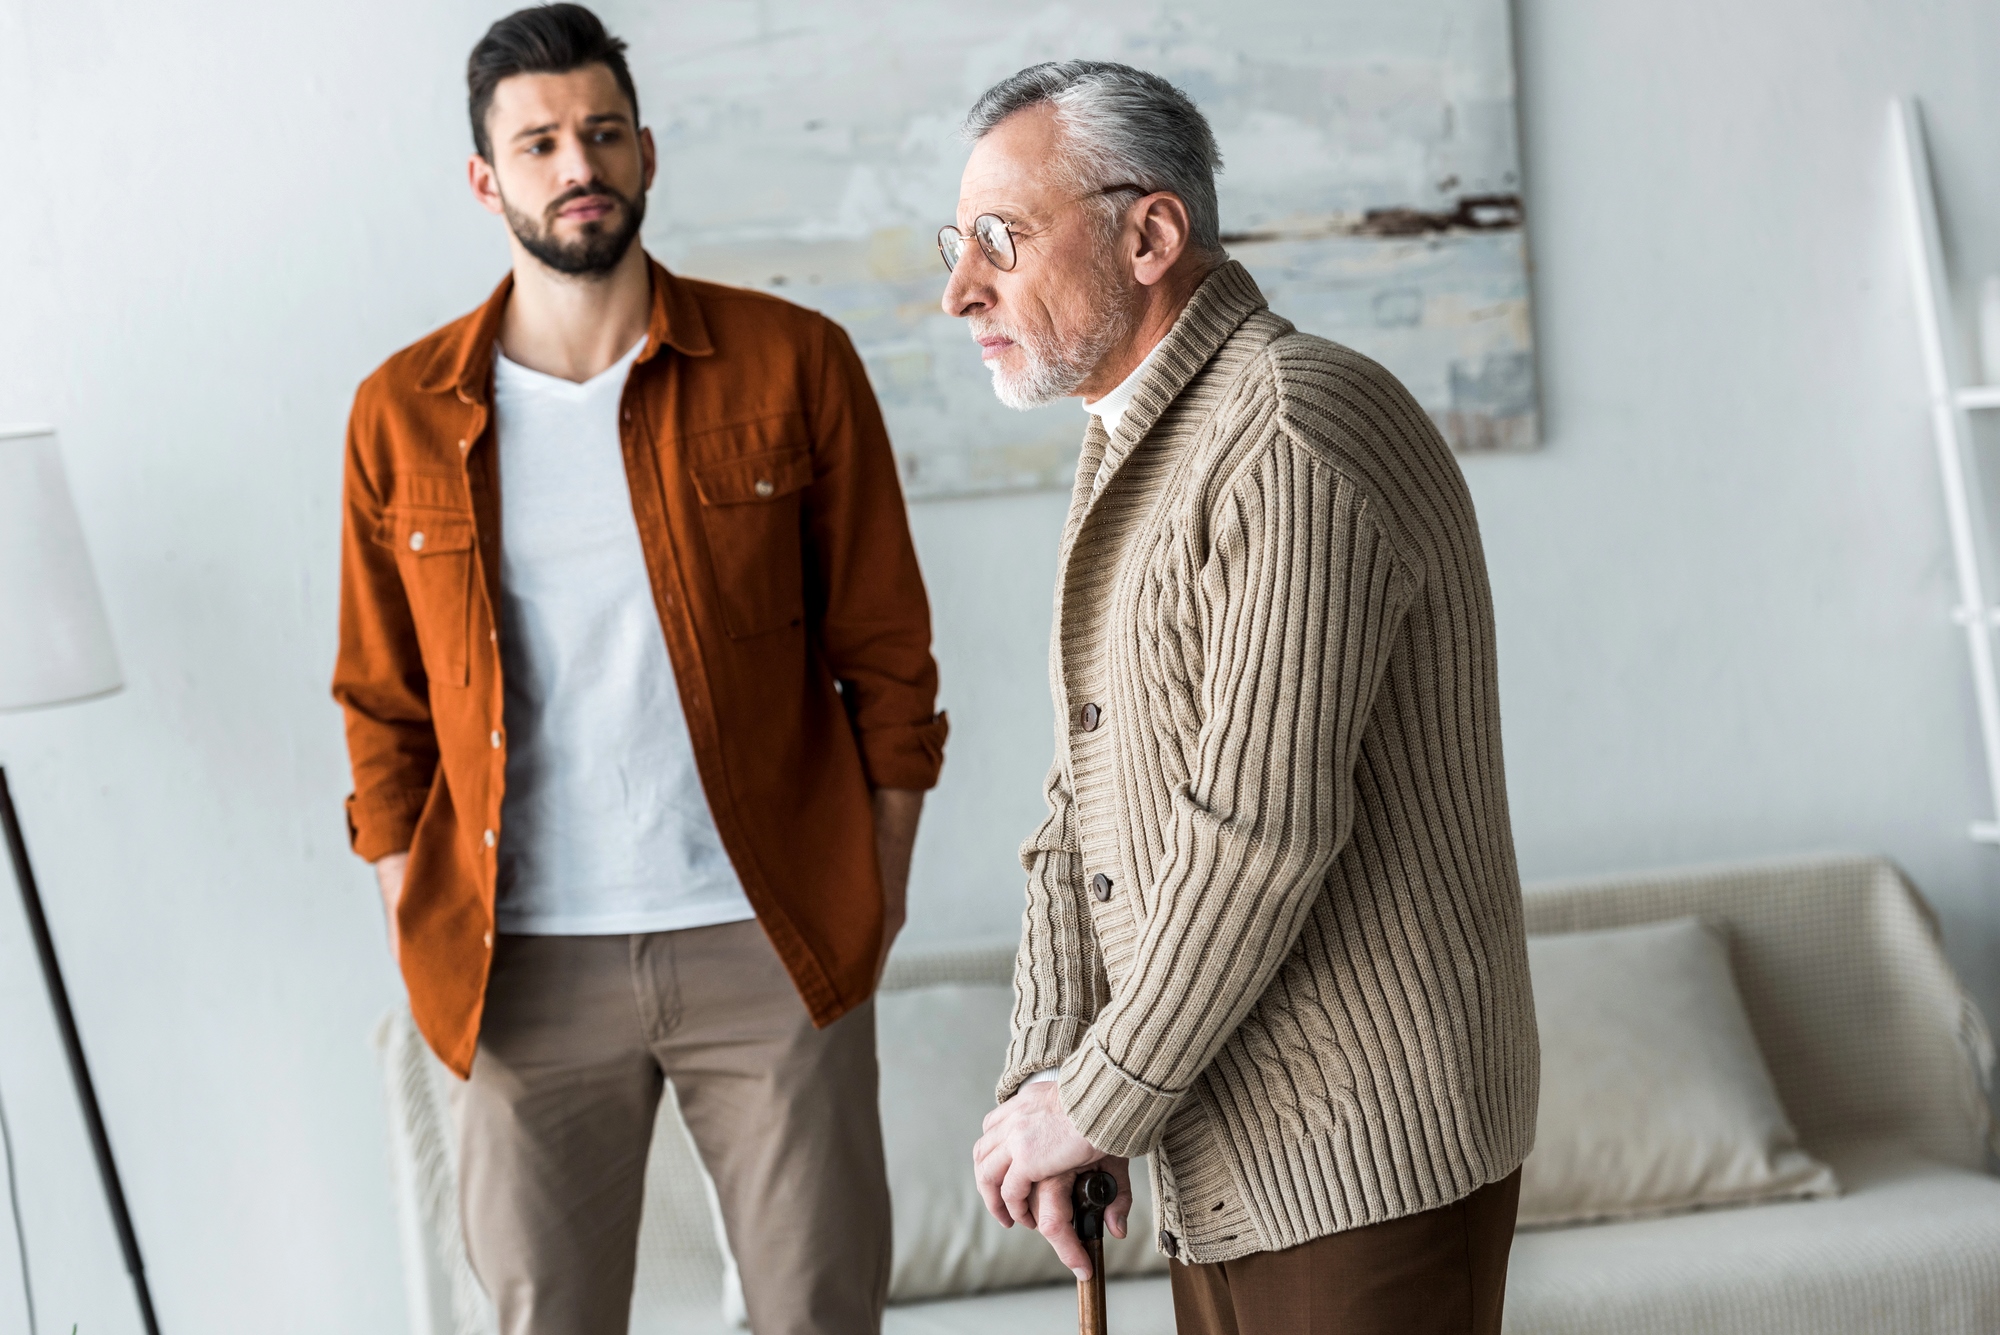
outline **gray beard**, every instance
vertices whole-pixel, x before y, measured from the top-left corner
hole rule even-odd
[[[1014,340],[1024,355],[1026,367],[1010,374],[997,365],[992,368],[994,392],[1003,405],[1023,412],[1074,395],[1110,352],[1131,337],[1137,319],[1123,299],[1124,295],[1110,273],[1101,271],[1094,285],[1091,306],[1096,313],[1090,324],[1067,340],[1025,337],[995,324],[974,322],[975,334],[999,333]]]

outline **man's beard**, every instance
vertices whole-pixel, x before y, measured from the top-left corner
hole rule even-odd
[[[1092,314],[1089,324],[1067,338],[1013,330],[996,321],[973,317],[970,322],[974,337],[996,334],[1011,339],[1020,350],[1026,366],[1009,373],[996,362],[992,367],[994,393],[1004,405],[1017,410],[1035,409],[1076,393],[1109,352],[1129,338],[1137,320],[1115,271],[1108,265],[1099,269],[1093,278],[1089,304]]]
[[[542,226],[502,198],[504,217],[524,249],[550,268],[565,275],[593,277],[610,273],[622,260],[640,231],[645,207],[643,194],[629,199],[599,182],[571,189],[556,198],[546,209]],[[555,238],[554,227],[558,211],[577,199],[603,196],[621,204],[617,225],[609,230],[601,219],[585,223],[577,240],[565,242]]]

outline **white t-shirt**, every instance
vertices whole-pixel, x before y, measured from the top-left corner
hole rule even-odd
[[[720,839],[701,784],[634,517],[618,428],[622,392],[641,345],[583,385],[528,370],[495,349],[494,396],[501,497],[501,633],[507,754],[498,872],[497,927],[504,932],[537,935],[621,934],[686,929],[755,917]]]

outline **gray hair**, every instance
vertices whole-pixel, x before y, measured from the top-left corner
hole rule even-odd
[[[1046,102],[1054,108],[1081,190],[1128,183],[1177,195],[1189,211],[1193,247],[1219,256],[1222,251],[1214,176],[1222,167],[1221,153],[1206,118],[1187,95],[1164,78],[1120,63],[1076,60],[1032,65],[986,90],[966,117],[962,133],[975,142],[1015,113]]]

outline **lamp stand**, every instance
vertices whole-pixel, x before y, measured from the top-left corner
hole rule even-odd
[[[82,1105],[99,1172],[147,1334],[160,1335],[138,1245],[93,1084],[7,782],[4,768],[0,768],[0,820],[51,1002],[57,1018],[75,1088]]]

